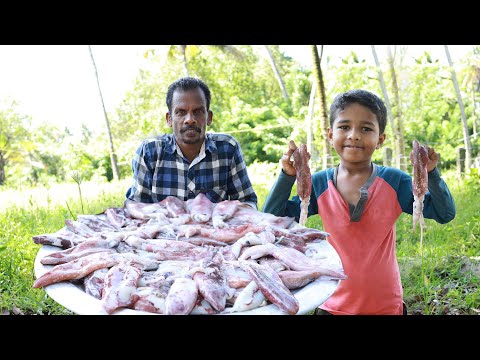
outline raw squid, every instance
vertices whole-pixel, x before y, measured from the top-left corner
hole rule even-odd
[[[429,160],[427,147],[420,144],[417,140],[413,140],[413,147],[410,154],[410,158],[413,169],[413,175],[412,186],[414,198],[413,209],[413,231],[418,223],[420,224],[421,232],[421,237],[420,241],[422,245],[423,235],[423,231],[425,224],[423,214],[423,204],[425,195],[428,189],[428,174],[427,167]]]
[[[325,240],[330,234],[317,229],[307,228],[295,222],[293,218],[263,213],[236,200],[229,200],[213,205],[202,206],[202,200],[208,200],[201,193],[196,203],[168,197],[164,203],[146,204],[126,201],[125,208],[114,208],[97,215],[79,215],[77,221],[66,221],[62,231],[32,237],[35,243],[53,245],[64,249],[44,256],[40,260],[40,264],[48,266],[34,283],[33,288],[45,287],[51,284],[82,279],[85,293],[100,301],[106,313],[110,314],[123,307],[145,312],[165,314],[226,314],[247,311],[272,303],[287,314],[297,314],[300,308],[298,300],[289,289],[301,288],[322,275],[335,279],[346,279],[341,267],[333,266],[305,254],[308,249],[310,254],[321,247],[312,246]],[[308,201],[312,179],[299,176],[298,193]],[[299,168],[298,173],[305,174],[305,168]],[[307,159],[297,159],[297,165]]]
[[[305,225],[307,219],[308,211],[308,207],[310,202],[310,198],[312,185],[311,174],[310,169],[308,164],[310,157],[310,153],[309,153],[305,144],[301,144],[293,153],[294,165],[296,172],[297,188],[297,192],[301,200],[301,209],[299,221],[300,225]]]

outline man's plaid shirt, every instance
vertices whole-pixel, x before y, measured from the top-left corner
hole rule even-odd
[[[176,146],[174,134],[165,134],[158,138],[144,141],[138,148],[132,162],[133,178],[133,183],[126,193],[126,199],[147,203],[158,202],[169,196],[175,196],[185,201],[196,197],[201,191],[214,203],[226,200],[239,200],[257,208],[257,197],[248,176],[247,170],[239,143],[234,137],[226,134],[215,134],[207,133],[206,138],[198,156],[190,163],[183,157],[180,148]]]

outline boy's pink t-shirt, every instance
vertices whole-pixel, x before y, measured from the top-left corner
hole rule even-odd
[[[374,314],[403,315],[403,292],[395,250],[396,244],[395,222],[403,211],[397,199],[397,192],[383,179],[377,176],[368,189],[368,197],[360,222],[351,222],[349,206],[341,196],[331,180],[328,181],[328,189],[321,194],[317,199],[319,214],[323,222],[324,229],[331,234],[327,239],[336,250],[342,260],[344,271],[348,279],[342,280],[333,295],[319,307],[334,314]]]

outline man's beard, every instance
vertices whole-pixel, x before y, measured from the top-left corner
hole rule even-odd
[[[183,142],[187,144],[195,144],[203,142],[204,138],[204,136],[201,136],[198,138],[192,138],[183,136],[182,139]],[[201,128],[200,128],[192,126],[191,127],[187,127],[180,130],[180,133],[183,134],[188,131],[191,130],[193,130],[197,132],[201,135],[203,133],[202,132]]]
[[[188,138],[184,138],[182,139],[183,143],[188,144],[195,144],[203,142],[204,138],[203,137],[201,138],[192,139]]]

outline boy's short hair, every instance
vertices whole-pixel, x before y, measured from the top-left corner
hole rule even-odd
[[[355,89],[342,93],[338,94],[333,101],[330,108],[330,126],[333,127],[333,124],[339,112],[343,110],[348,106],[354,103],[357,103],[368,108],[371,112],[375,114],[379,125],[380,134],[384,133],[387,122],[387,111],[384,103],[378,96],[371,92],[359,89]]]
[[[201,80],[198,78],[188,77],[184,77],[175,81],[169,85],[167,92],[166,99],[166,103],[169,111],[171,114],[172,108],[173,94],[176,90],[185,91],[192,90],[198,88],[202,90],[205,96],[207,110],[209,110],[211,95],[209,87]]]

